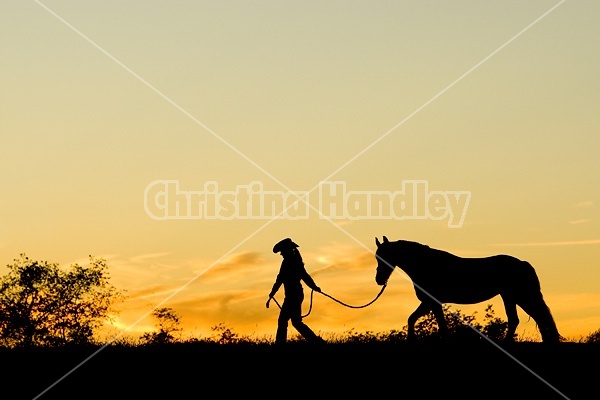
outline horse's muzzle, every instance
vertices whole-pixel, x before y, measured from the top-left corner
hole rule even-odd
[[[377,285],[382,286],[387,284],[387,280],[380,280],[376,279],[376,281]]]

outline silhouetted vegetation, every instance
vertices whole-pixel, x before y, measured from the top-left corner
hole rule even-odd
[[[444,314],[448,327],[448,335],[456,337],[464,337],[483,338],[484,336],[492,340],[503,340],[505,336],[508,326],[507,321],[495,316],[495,312],[491,304],[486,306],[483,324],[477,320],[477,311],[468,316],[464,314],[459,310],[453,310],[448,306],[443,307]],[[432,311],[415,324],[415,336],[422,339],[439,334],[438,326]],[[407,333],[407,327],[404,327],[403,332]],[[512,338],[517,340],[517,334]]]
[[[582,340],[583,343],[600,343],[600,329],[597,330],[591,333]]]
[[[176,339],[174,334],[182,332],[180,325],[180,315],[171,308],[165,307],[161,308],[158,308],[152,311],[152,315],[156,321],[157,327],[157,331],[144,333],[141,338],[141,342],[149,344],[165,344],[174,342]]]
[[[485,310],[484,320],[483,324],[477,321],[476,317],[477,311],[470,315],[465,315],[459,310],[451,310],[449,306],[444,307],[444,313],[448,326],[448,336],[454,339],[470,339],[474,340],[486,338],[496,341],[504,339],[507,328],[507,322],[498,317],[496,317],[492,305],[488,305]],[[351,330],[347,332],[346,336],[337,340],[338,342],[359,343],[370,343],[374,342],[387,343],[396,343],[403,342],[408,340],[408,327],[404,326],[401,330],[393,330],[386,332],[373,333],[373,332],[358,333]],[[417,340],[426,340],[439,337],[438,324],[432,311],[419,320],[415,325],[415,336]],[[514,339],[518,339],[516,335]]]
[[[269,336],[258,337],[239,334],[224,321],[210,328],[213,333],[207,337],[186,337],[181,326],[181,316],[173,308],[163,307],[153,310],[151,314],[155,321],[155,330],[134,338],[121,335],[108,343],[98,340],[96,334],[99,328],[109,321],[109,314],[116,312],[114,304],[124,298],[123,291],[118,290],[109,283],[108,265],[105,260],[92,257],[88,266],[74,264],[67,268],[60,268],[57,264],[29,259],[24,253],[8,266],[8,273],[0,278],[0,347],[7,348],[32,347],[50,348],[68,345],[88,345],[119,347],[141,347],[189,344],[257,346],[271,345],[274,339]],[[495,315],[492,305],[488,305],[481,321],[476,311],[469,316],[448,306],[443,308],[448,330],[448,337],[454,340],[480,341],[485,340],[499,341],[504,338],[508,327],[507,321]],[[340,334],[321,333],[328,343],[341,345],[400,344],[408,341],[407,325],[401,329],[382,332],[358,332],[352,329]],[[415,326],[415,340],[420,341],[430,341],[440,337],[435,315],[431,312],[418,320]],[[580,343],[600,343],[600,329],[576,341]],[[292,334],[289,340],[291,345],[304,343],[303,337]],[[515,341],[527,342],[515,334]]]
[[[228,327],[223,323],[217,325],[210,328],[214,333],[211,339],[220,344],[234,344],[239,343],[242,339],[238,334]]]
[[[229,397],[264,395],[263,382],[288,382],[292,376],[303,380],[301,389],[325,397],[353,397],[384,384],[398,384],[389,388],[410,397],[447,398],[460,394],[461,399],[524,398],[563,399],[587,398],[594,393],[595,369],[586,367],[600,356],[600,329],[576,342],[565,342],[551,346],[517,337],[514,343],[505,344],[506,321],[496,315],[490,304],[480,320],[476,311],[470,315],[445,307],[443,311],[448,325],[448,336],[441,337],[433,313],[423,316],[415,326],[415,342],[408,341],[407,328],[382,332],[356,332],[353,328],[340,334],[320,333],[327,345],[313,345],[300,335],[292,335],[283,348],[274,346],[274,338],[241,335],[225,322],[213,326],[208,337],[185,337],[181,325],[181,317],[173,308],[161,307],[152,311],[156,329],[134,338],[121,335],[105,342],[94,340],[94,333],[108,319],[109,311],[123,294],[110,285],[105,260],[90,258],[90,266],[75,265],[63,270],[53,263],[33,261],[23,255],[9,267],[9,273],[0,279],[0,356],[8,367],[3,372],[3,389],[12,398],[41,399],[78,399],[92,390],[97,398],[150,398],[184,398],[201,390],[225,390]],[[533,371],[552,385],[545,385],[529,371]],[[235,384],[223,384],[225,378],[232,378]]]
[[[9,272],[0,278],[0,345],[10,348],[14,347],[47,346],[53,347],[68,344],[87,344],[92,343],[95,331],[106,321],[115,301],[120,298],[121,293],[109,283],[108,268],[105,260],[90,257],[90,264],[86,266],[74,264],[68,269],[62,269],[57,264],[44,261],[35,261],[28,258],[24,253],[11,264],[7,265]]]

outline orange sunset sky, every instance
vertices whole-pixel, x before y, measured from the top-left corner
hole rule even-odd
[[[504,253],[529,261],[537,270],[544,295],[562,335],[575,340],[600,328],[600,161],[600,74],[600,3],[595,1],[398,1],[394,2],[286,1],[10,1],[0,4],[0,128],[1,134],[0,263],[9,265],[20,254],[65,265],[88,262],[88,255],[107,258],[112,283],[127,295],[109,333],[136,335],[154,328],[149,314],[155,307],[170,307],[180,314],[185,336],[207,336],[220,323],[241,335],[275,335],[278,309],[264,307],[282,259],[271,247],[285,236],[299,244],[307,269],[324,292],[350,305],[368,304],[381,289],[375,283],[375,237],[416,241],[469,258]],[[371,306],[353,310],[316,293],[307,324],[320,333],[340,334],[351,330],[379,332],[402,328],[418,303],[410,281],[397,269],[383,295]],[[468,315],[492,302],[497,315],[506,318],[499,298],[479,305],[450,305]],[[537,338],[535,323],[522,313],[518,334]],[[297,195],[306,195],[307,203],[292,204]],[[308,310],[311,292],[307,288],[304,311]]]

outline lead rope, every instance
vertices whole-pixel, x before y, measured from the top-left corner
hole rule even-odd
[[[384,284],[379,292],[374,299],[367,303],[363,305],[357,306],[350,305],[343,302],[339,300],[328,294],[321,292],[320,293],[327,297],[328,297],[336,302],[349,308],[356,308],[354,309],[364,308],[372,304],[381,296],[387,285],[388,284]],[[308,312],[301,317],[303,318],[307,317],[312,311],[313,299],[314,290],[311,290],[310,303]],[[274,300],[278,307],[281,309],[281,306],[277,300],[273,297],[270,299]]]

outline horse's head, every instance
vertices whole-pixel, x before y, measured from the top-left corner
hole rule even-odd
[[[377,262],[376,276],[375,278],[377,285],[383,285],[387,284],[387,282],[396,264],[392,256],[392,250],[389,241],[386,236],[383,236],[383,242],[380,242],[376,237],[376,242],[377,248],[375,256],[376,256]]]

